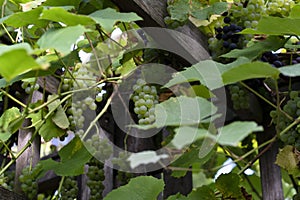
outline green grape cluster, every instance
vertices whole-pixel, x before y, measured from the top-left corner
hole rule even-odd
[[[159,103],[158,102],[158,96],[157,91],[155,86],[151,86],[146,84],[145,80],[141,79],[137,79],[136,83],[133,87],[134,92],[131,98],[133,100],[134,104],[134,111],[138,116],[139,121],[137,122],[140,124],[150,124],[154,122],[155,120],[155,113],[154,106]]]
[[[100,138],[99,135],[95,134],[91,136],[93,137],[86,140],[85,143],[86,146],[94,157],[99,158],[97,159],[101,158],[101,160],[105,160],[109,158],[113,152],[113,150],[112,146],[108,140],[107,138]]]
[[[32,169],[32,171],[30,166],[23,168],[22,173],[19,177],[19,180],[21,184],[21,188],[28,198],[29,199],[35,199],[37,195],[38,191],[38,187],[37,178],[40,174],[42,170],[42,166],[39,163]]]
[[[267,7],[267,14],[275,16],[279,16],[284,17],[285,15],[285,17],[289,16],[289,14],[291,10],[294,6],[296,4],[294,0],[272,0],[268,2]]]
[[[39,90],[40,87],[39,84],[36,83],[36,78],[30,78],[26,79],[23,79],[22,82],[21,86],[25,91],[27,94],[31,94],[34,90],[35,91]]]
[[[70,123],[70,129],[74,131],[75,128],[82,129],[84,125],[85,118],[83,114],[87,109],[94,111],[97,109],[97,103],[102,101],[106,92],[103,88],[106,85],[103,83],[97,85],[95,81],[99,78],[93,74],[93,70],[87,65],[83,65],[80,63],[75,66],[72,75],[67,74],[63,77],[61,89],[64,93],[64,91],[74,90],[76,95],[76,101],[74,98],[72,102],[68,102],[69,105],[67,109],[68,118]],[[77,92],[75,91],[81,89],[86,89],[89,91]]]
[[[102,199],[102,193],[104,189],[104,186],[102,182],[103,182],[105,178],[104,171],[104,166],[101,162],[94,158],[92,158],[88,164],[89,166],[87,174],[88,179],[87,184],[90,190],[90,200],[97,200]]]
[[[228,88],[231,96],[232,104],[233,102],[233,108],[236,110],[245,109],[249,109],[250,105],[249,103],[250,99],[249,93],[245,88],[238,84],[234,85],[230,85]]]
[[[6,171],[5,173],[1,175],[0,180],[0,185],[5,188],[11,191],[13,191],[14,186],[15,172],[13,171]]]
[[[283,112],[282,112],[278,110],[273,110],[269,113],[272,119],[272,123],[276,125],[276,130],[279,132],[283,131],[287,127],[292,123],[294,118],[295,119],[300,116],[300,101],[299,92],[295,91],[291,91],[289,97],[290,95],[290,98],[283,107]],[[296,149],[300,150],[300,126],[298,125],[297,127],[289,129],[287,132],[280,136],[280,139],[286,144],[295,146]]]
[[[78,187],[76,177],[66,176],[62,185],[60,193],[61,195],[61,200],[73,200],[77,198],[78,192]]]
[[[130,164],[128,160],[129,156],[130,155],[126,152],[120,152],[118,157],[116,157],[112,158],[111,162],[113,163],[111,164],[117,165],[119,168],[124,169],[130,169]]]
[[[133,174],[126,172],[118,171],[117,175],[117,179],[120,186],[125,185],[129,182],[132,177],[133,179]]]
[[[228,62],[227,59],[221,58],[220,59],[220,55],[227,53],[232,50],[238,48],[244,48],[252,38],[252,35],[242,35],[236,34],[246,28],[256,28],[259,20],[262,16],[266,15],[266,8],[264,0],[251,0],[246,2],[241,2],[232,4],[228,12],[224,13],[215,23],[215,32],[213,37],[209,38],[208,42],[210,51],[213,59],[217,61],[224,62]]]

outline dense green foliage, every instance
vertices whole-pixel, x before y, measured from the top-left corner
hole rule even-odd
[[[105,180],[104,162],[119,171],[114,174],[121,186],[109,192],[103,199],[154,200],[164,189],[165,181],[149,176],[138,176],[129,172],[157,171],[156,164],[172,171],[172,176],[181,177],[192,171],[194,188],[187,196],[176,194],[166,199],[262,199],[262,191],[258,160],[261,155],[257,152],[275,141],[279,143],[281,150],[275,163],[282,168],[282,179],[285,199],[299,198],[298,192],[300,137],[300,90],[299,86],[300,66],[300,5],[298,1],[288,0],[242,0],[228,1],[168,0],[167,5],[168,16],[164,19],[168,28],[174,29],[190,21],[208,37],[207,43],[212,59],[201,61],[191,66],[181,63],[174,53],[157,49],[137,48],[141,44],[153,41],[144,32],[130,31],[140,29],[135,22],[143,19],[134,13],[122,13],[110,0],[0,0],[1,5],[0,52],[0,112],[0,149],[1,153],[0,184],[10,190],[20,188],[29,199],[76,199],[79,195],[78,175],[87,174],[90,199],[101,199],[105,184],[101,183]],[[124,122],[124,147],[117,148],[101,130],[98,120],[116,104],[116,97],[122,99],[118,102],[125,107],[125,116],[133,120]],[[47,154],[57,153],[58,160],[49,158],[35,163],[30,159],[13,186],[15,162],[39,135]],[[154,146],[158,149],[129,153],[125,150],[131,149],[126,140],[132,134],[143,138],[157,130]],[[39,192],[38,181],[51,170],[62,179],[54,190]],[[23,148],[16,150],[18,130],[32,130],[32,136]],[[264,133],[265,124],[274,128],[274,137],[258,144],[257,136]],[[226,174],[215,176],[229,157],[237,166]],[[150,63],[169,65],[179,71],[170,75],[158,67],[152,69]],[[57,85],[49,89],[46,79],[50,77],[55,78]],[[234,117],[225,120],[226,111],[222,111],[219,100]],[[54,141],[64,141],[62,146],[53,146]],[[124,90],[132,92],[122,100]],[[38,92],[42,97],[32,102]],[[127,34],[114,36],[119,31]],[[247,169],[251,171],[251,175],[244,173]],[[225,92],[220,97],[218,91]],[[163,77],[167,80],[154,80]]]

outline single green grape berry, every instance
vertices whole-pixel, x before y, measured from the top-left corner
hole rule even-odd
[[[64,91],[68,91],[70,87],[69,86],[68,84],[63,84],[62,87],[63,92]]]
[[[146,107],[150,108],[154,105],[154,101],[150,99],[147,99],[145,102]]]
[[[139,114],[143,114],[142,115],[146,113],[147,111],[147,107],[143,105],[143,107],[142,105],[139,109]]]
[[[132,97],[133,102],[136,102],[140,99],[139,96],[135,95]]]
[[[136,82],[137,85],[142,86],[146,84],[146,81],[142,79],[138,79]]]
[[[95,99],[97,102],[101,102],[103,99],[103,95],[99,93],[98,93],[95,98]]]
[[[294,98],[298,97],[298,91],[291,91],[290,94],[290,98],[292,99],[296,99]]]
[[[276,110],[272,110],[270,113],[271,118],[276,118],[277,116],[277,111]]]
[[[143,92],[147,94],[151,93],[151,87],[147,85],[146,84],[143,88]]]

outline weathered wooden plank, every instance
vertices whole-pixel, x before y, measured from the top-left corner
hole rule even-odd
[[[58,79],[52,76],[47,76],[43,77],[39,77],[37,81],[37,82],[40,86],[41,87],[47,91],[48,92],[52,94],[57,94],[58,89],[59,85],[59,83],[60,83]]]
[[[193,64],[199,61],[211,58],[210,57],[208,51],[207,45],[207,41],[206,37],[202,34],[200,30],[191,23],[190,22],[185,25],[176,29],[176,30],[190,37],[182,37],[182,35],[172,33],[166,36],[161,35],[156,33],[152,34],[151,31],[146,33],[152,36],[155,41],[161,45],[164,46],[172,45],[172,48],[179,50],[185,54],[184,58]],[[112,0],[120,9],[121,11],[130,12],[135,12],[144,19],[136,23],[142,27],[160,27],[165,28],[164,17],[167,16],[166,5],[166,0],[159,1],[147,0],[126,0],[126,2],[119,0]]]
[[[41,141],[40,136],[36,136],[30,147],[25,150],[22,154],[16,161],[15,191],[19,193],[21,193],[20,183],[18,178],[21,174],[23,168],[30,164],[33,166],[39,161],[40,157],[40,147]],[[23,129],[26,127],[30,125],[30,123],[29,119],[26,119],[23,124],[21,129],[19,130],[18,139],[18,151],[20,151],[28,142],[31,138],[34,130],[32,129]],[[38,91],[34,91],[32,97],[31,102],[37,102],[37,101],[42,99],[43,95],[39,92]],[[26,97],[24,101],[28,101],[28,97]]]
[[[284,199],[283,193],[282,182],[281,171],[279,166],[275,164],[276,158],[278,151],[278,145],[276,141],[267,151],[262,154],[259,160],[259,162],[261,177],[262,191],[263,199],[266,200]],[[257,136],[258,144],[262,144],[270,139],[275,136],[276,132],[273,126],[271,127],[265,124],[264,129],[265,131],[262,133],[258,133]],[[263,151],[263,149],[260,150]]]
[[[26,200],[26,198],[25,197],[14,192],[8,190],[0,186],[0,199],[3,200]]]

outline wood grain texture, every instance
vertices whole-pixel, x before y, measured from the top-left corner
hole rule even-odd
[[[152,34],[148,32],[149,36],[150,34],[156,42],[163,46],[168,45],[172,45],[175,49],[179,50],[185,54],[184,58],[188,61],[193,64],[202,60],[211,58],[208,52],[207,40],[205,35],[201,33],[201,31],[190,22],[185,25],[176,29],[168,37],[164,37],[160,34]],[[134,12],[144,19],[136,23],[142,27],[157,27],[166,28],[164,21],[164,17],[167,16],[167,5],[166,0],[155,0],[157,1],[149,0],[126,0],[126,2],[121,0],[113,0],[114,3],[119,7],[121,11],[128,12]],[[175,31],[177,31],[189,37],[183,37],[179,34],[175,34]]]

